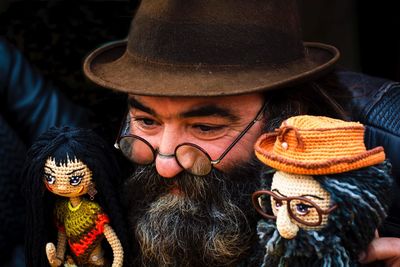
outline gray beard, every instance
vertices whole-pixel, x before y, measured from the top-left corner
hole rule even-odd
[[[250,248],[255,239],[255,213],[251,205],[251,194],[258,186],[258,174],[261,167],[255,160],[245,166],[233,171],[234,175],[226,175],[214,170],[207,176],[199,177],[187,173],[183,173],[172,179],[166,179],[158,176],[153,166],[139,168],[126,183],[125,188],[126,203],[130,209],[130,225],[140,247],[140,255],[139,260],[143,266],[234,266],[249,253]],[[178,186],[181,194],[172,194],[169,190],[174,186]]]
[[[359,266],[356,259],[352,258],[346,248],[342,245],[342,241],[339,235],[340,231],[334,232],[332,228],[325,228],[317,231],[313,230],[307,231],[300,229],[295,238],[290,240],[282,238],[277,230],[275,221],[259,220],[257,230],[261,244],[265,247],[265,255],[262,267],[287,266],[293,267],[316,266],[330,266],[334,267],[345,266]]]

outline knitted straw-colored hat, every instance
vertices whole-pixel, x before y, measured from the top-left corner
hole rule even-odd
[[[275,169],[289,173],[311,175],[320,175],[325,174],[340,173],[373,165],[383,162],[386,158],[382,147],[377,147],[370,150],[367,150],[364,144],[364,126],[357,122],[350,122],[319,116],[312,116],[304,115],[292,117],[283,122],[279,129],[272,133],[263,134],[257,141],[255,145],[255,152],[257,157],[265,164]]]

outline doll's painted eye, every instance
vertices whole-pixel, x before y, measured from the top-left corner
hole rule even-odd
[[[275,203],[275,208],[278,209],[283,205],[282,201],[277,199],[274,199]]]
[[[75,176],[71,176],[69,183],[70,181],[70,185],[75,186],[79,185],[81,183],[83,176],[84,175],[73,175]]]
[[[46,173],[45,172],[44,176],[47,183],[51,185],[55,183],[56,179],[53,175]]]
[[[296,204],[296,213],[303,216],[309,213],[310,212],[310,208],[314,207],[303,203],[298,203],[300,204]]]

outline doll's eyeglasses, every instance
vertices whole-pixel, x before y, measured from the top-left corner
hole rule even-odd
[[[124,156],[133,162],[142,165],[148,165],[153,164],[157,156],[162,157],[174,157],[181,168],[192,174],[199,176],[203,176],[208,174],[211,172],[213,165],[218,164],[226,155],[240,140],[257,121],[261,120],[266,105],[265,102],[255,117],[233,141],[221,155],[217,159],[213,160],[205,150],[196,144],[190,143],[183,143],[178,145],[175,149],[174,154],[166,155],[160,153],[145,139],[137,135],[129,134],[130,120],[129,115],[124,125],[121,129],[119,136],[114,146],[119,149],[120,149]]]
[[[305,197],[297,196],[299,197],[283,197],[278,195],[271,191],[267,190],[261,190],[253,193],[252,198],[253,205],[257,212],[267,219],[271,219],[276,220],[277,217],[274,214],[272,209],[279,209],[286,202],[288,214],[292,218],[301,224],[308,226],[313,227],[321,225],[322,221],[322,216],[330,213],[337,208],[336,204],[330,208],[326,210],[321,209],[318,205],[311,200]],[[271,201],[272,208],[269,204],[264,202]],[[267,205],[262,205],[265,203]]]

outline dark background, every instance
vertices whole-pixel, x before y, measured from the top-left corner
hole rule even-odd
[[[130,21],[139,0],[99,1],[89,0],[73,1],[24,1],[0,0],[0,33],[23,52],[30,62],[40,70],[46,78],[58,86],[70,99],[93,110],[96,114],[94,124],[106,131],[115,132],[124,109],[121,96],[116,93],[99,88],[85,79],[82,72],[82,62],[85,55],[100,45],[111,41],[125,38],[129,29]],[[338,66],[372,75],[400,81],[400,40],[399,36],[400,22],[396,15],[395,1],[386,1],[338,0],[334,1],[322,0],[300,0],[300,6],[302,11],[304,40],[311,41],[318,41],[335,45],[343,54]],[[114,133],[109,132],[110,137]]]
[[[110,90],[102,89],[85,79],[82,70],[82,63],[85,56],[96,47],[108,42],[125,38],[128,32],[131,19],[139,0],[96,1],[82,0],[78,1],[70,0],[28,1],[0,0],[0,34],[22,51],[25,56],[48,80],[53,82],[68,97],[75,102],[93,111],[92,122],[94,128],[101,132],[104,138],[114,140],[125,108],[124,96]],[[336,0],[299,0],[303,21],[304,40],[324,42],[338,47],[342,55],[338,65],[343,68],[389,79],[400,81],[400,24],[399,15],[394,1]],[[20,259],[21,263],[8,266],[25,266]]]

